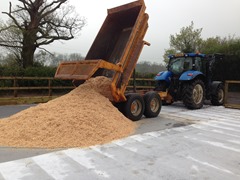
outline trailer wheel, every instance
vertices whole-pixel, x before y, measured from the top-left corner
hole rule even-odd
[[[161,99],[158,93],[154,92],[149,92],[145,94],[143,98],[144,98],[145,105],[145,109],[144,113],[145,117],[149,118],[156,117],[158,116],[161,110],[161,104],[162,106]]]
[[[127,95],[126,94],[127,101],[122,104],[122,113],[128,118],[134,121],[140,120],[143,114],[145,107],[143,97],[138,94],[134,93],[132,93]]]
[[[186,107],[190,109],[199,109],[203,107],[203,105],[205,97],[205,87],[203,81],[199,79],[196,80],[185,84],[185,85],[183,89],[183,102]]]
[[[212,105],[218,106],[223,105],[224,101],[224,88],[222,84],[220,84],[217,88],[214,94],[211,95],[211,101]]]

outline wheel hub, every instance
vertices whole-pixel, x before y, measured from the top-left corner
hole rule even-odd
[[[218,93],[218,102],[223,102],[224,100],[224,92],[221,88]]]
[[[158,99],[157,98],[153,98],[150,103],[150,107],[152,112],[157,112],[159,108],[160,105]]]
[[[198,84],[194,87],[193,92],[193,99],[196,104],[202,103],[201,102],[203,98],[203,89],[201,85],[199,84]]]
[[[138,100],[136,100],[132,102],[131,107],[131,112],[134,116],[138,116],[141,112],[142,106],[141,102]]]

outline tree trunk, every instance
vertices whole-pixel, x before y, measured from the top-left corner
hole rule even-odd
[[[36,35],[34,32],[27,32],[23,34],[23,44],[21,56],[22,56],[23,68],[25,68],[33,66],[34,56],[34,52],[35,54],[36,47],[35,43]]]

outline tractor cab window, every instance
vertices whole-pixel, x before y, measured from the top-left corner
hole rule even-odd
[[[196,57],[195,60],[195,68],[194,69],[198,71],[202,71],[202,61],[200,57]]]
[[[178,57],[180,58],[171,59],[170,61],[168,70],[174,73],[175,74],[180,74],[185,71],[193,69],[192,68],[192,58],[190,57]]]

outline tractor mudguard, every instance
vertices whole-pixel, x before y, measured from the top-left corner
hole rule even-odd
[[[203,75],[203,73],[199,71],[190,70],[185,72],[180,76],[179,80],[182,81],[189,81],[193,79],[197,76],[199,75]]]
[[[217,89],[220,84],[223,84],[223,82],[219,81],[213,81],[211,84],[211,89],[210,87],[211,93],[212,94],[216,94]]]
[[[172,72],[168,71],[163,71],[161,72],[160,72],[156,75],[154,79],[157,81],[167,81],[165,82],[170,83],[172,74]]]

